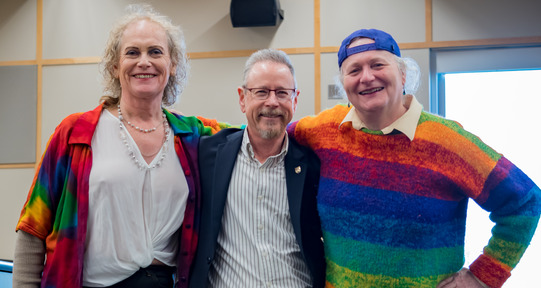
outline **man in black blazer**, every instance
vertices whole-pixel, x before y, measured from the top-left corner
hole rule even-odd
[[[190,288],[210,287],[325,287],[325,262],[323,252],[322,234],[316,203],[320,164],[316,154],[288,137],[284,127],[290,122],[296,108],[299,91],[296,87],[294,71],[288,56],[284,52],[272,49],[264,49],[253,54],[246,63],[243,86],[238,88],[241,111],[246,114],[248,124],[245,129],[232,128],[223,130],[213,136],[202,138],[199,147],[199,163],[202,187],[202,214],[198,248],[190,279]]]

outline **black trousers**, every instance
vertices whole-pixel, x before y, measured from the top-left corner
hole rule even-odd
[[[176,270],[175,267],[172,267],[160,265],[151,265],[145,268],[140,268],[138,271],[128,278],[120,282],[108,287],[111,288],[173,288],[173,274]]]

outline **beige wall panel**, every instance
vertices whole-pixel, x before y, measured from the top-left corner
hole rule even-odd
[[[203,52],[229,50],[236,50],[270,48],[313,47],[313,0],[280,1],[281,8],[284,12],[284,19],[279,26],[233,28],[230,17],[230,0],[205,0],[199,1],[183,0],[173,2],[169,13],[181,27],[182,25],[186,38],[188,52]]]
[[[216,0],[202,0],[198,1],[184,0],[175,0],[173,1],[157,1],[149,2],[158,10],[171,18],[176,25],[180,25],[184,33],[186,39],[187,49],[190,52],[195,52],[225,50],[229,50],[220,46],[228,47],[228,44],[223,42],[227,42],[232,30],[229,18],[229,5],[230,1]]]
[[[347,103],[348,101],[346,95],[342,94],[343,99],[329,99],[329,85],[335,85],[338,81],[339,72],[337,63],[338,59],[336,53],[325,53],[321,55],[321,111],[332,107],[339,103]]]
[[[187,87],[181,96],[179,102],[172,107],[186,115],[201,116],[231,123],[245,123],[243,114],[241,113],[238,102],[237,86],[241,85],[243,66],[246,58],[240,57],[236,58],[198,59],[191,60],[191,72]]]
[[[398,43],[405,42],[421,42],[425,41],[425,1],[415,0],[388,0],[384,1],[376,0],[342,0],[338,1],[330,0],[321,0],[321,46],[339,46],[344,38],[356,30],[364,28],[374,28],[386,31],[392,35]]]
[[[290,55],[291,59],[294,66],[297,80],[297,84],[300,91],[298,102],[297,109],[292,120],[293,121],[297,120],[305,116],[314,115],[315,111],[315,106],[314,89],[315,85],[314,80],[314,55]]]
[[[41,147],[43,151],[49,138],[58,124],[67,116],[73,113],[86,111],[95,108],[99,103],[99,98],[103,95],[102,91],[102,87],[97,64],[87,64],[83,65],[57,66],[48,66],[43,68],[42,117],[42,136]]]
[[[0,259],[13,260],[14,246],[16,234],[15,229],[21,210],[26,200],[27,195],[33,179],[34,173],[34,169],[29,168],[27,169],[0,169],[0,183],[3,183],[0,205]]]
[[[517,0],[513,1],[503,0],[433,0],[433,41],[440,41],[467,40],[477,39],[538,36],[541,36],[541,17],[539,17],[539,11],[541,11],[541,1],[535,0]]]
[[[336,83],[339,73],[336,53],[324,53],[321,58],[321,106],[322,110],[332,107],[339,103],[348,103],[347,99],[345,95],[343,95],[344,99],[329,99],[328,86]],[[423,106],[425,110],[429,111],[429,59],[430,55],[428,49],[412,49],[408,50],[401,50],[402,56],[414,59],[420,67],[421,77],[419,88],[415,96]]]
[[[113,22],[118,16],[122,14],[126,1],[109,1],[105,0],[85,1],[55,0],[43,1],[43,58],[48,59],[101,56],[108,36],[108,32]]]
[[[116,20],[125,13],[125,9],[129,4],[136,3],[148,3],[154,6],[156,10],[169,16],[174,19],[175,14],[169,11],[175,11],[170,8],[175,5],[180,1],[170,0],[139,1],[121,0],[110,1],[106,0],[80,1],[63,0],[48,0],[43,2],[43,58],[48,59],[102,56],[104,47],[107,40],[109,31]]]
[[[241,112],[238,99],[237,87],[242,85],[244,64],[248,57],[237,57],[235,58],[207,59],[195,59],[190,62],[192,67],[190,79],[186,89],[177,104],[173,106],[174,109],[180,111],[186,115],[192,115],[215,119],[222,122],[227,122],[233,124],[246,124],[246,116]],[[294,116],[294,120],[306,115],[312,115],[314,112],[314,82],[313,78],[314,64],[314,59],[312,55],[290,55],[292,61],[296,71],[298,86],[301,91],[299,97],[297,110]]]
[[[2,39],[0,42],[0,61],[30,60],[34,60],[36,56],[36,1],[0,1],[0,39]]]
[[[281,7],[285,12],[285,18],[278,27],[261,27],[233,28],[231,22],[229,14],[229,7],[230,1],[216,0],[202,0],[198,1],[182,0],[126,1],[127,0],[113,1],[102,0],[90,1],[51,0],[44,1],[43,50],[43,58],[48,59],[101,56],[110,29],[115,20],[122,15],[127,4],[142,2],[151,4],[158,11],[172,18],[174,23],[181,26],[185,34],[188,52],[202,52],[230,50],[256,49],[270,47],[280,48],[299,47],[313,47],[313,1],[308,0],[288,1],[281,1]]]

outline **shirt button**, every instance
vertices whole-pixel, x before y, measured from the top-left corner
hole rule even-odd
[[[257,228],[260,230],[264,229],[263,228],[263,225],[261,224],[259,224]]]

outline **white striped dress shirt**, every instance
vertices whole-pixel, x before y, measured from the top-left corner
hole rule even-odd
[[[209,287],[278,287],[282,288],[293,287],[311,287],[311,279],[309,270],[304,261],[297,243],[290,216],[285,175],[284,161],[288,146],[288,140],[286,136],[281,152],[277,155],[270,157],[262,164],[256,160],[245,129],[242,144],[232,173],[214,260],[209,273]]]

